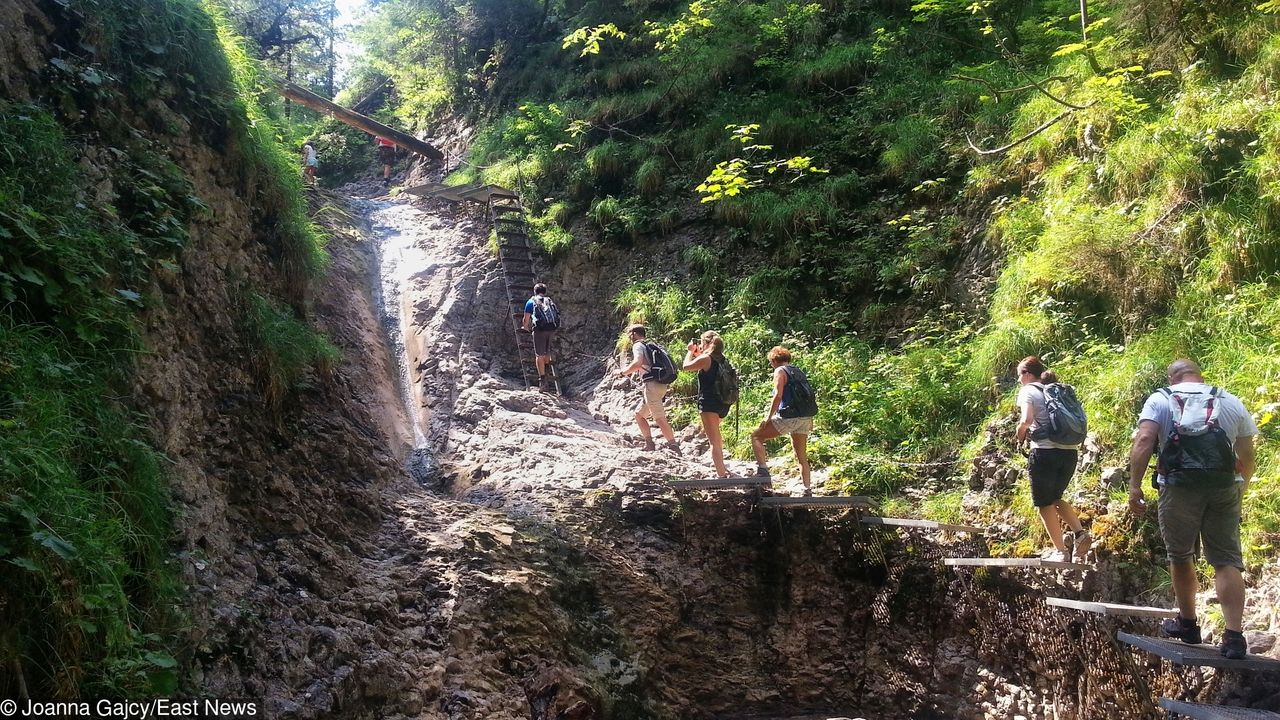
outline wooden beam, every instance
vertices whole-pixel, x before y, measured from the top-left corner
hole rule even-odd
[[[443,160],[444,156],[442,152],[433,146],[409,134],[392,128],[366,116],[338,105],[291,82],[275,77],[283,96],[313,110],[332,117],[339,121],[371,134],[381,136],[391,140],[399,146],[434,160]]]
[[[950,566],[1006,567],[1067,569],[1088,570],[1094,569],[1093,565],[1051,561],[1038,558],[945,558],[944,565]]]
[[[866,507],[871,505],[871,498],[862,496],[810,496],[808,497],[769,497],[762,499],[760,503],[761,507],[784,508],[835,508]]]
[[[764,477],[730,477],[726,478],[699,479],[695,480],[675,480],[668,483],[673,489],[704,489],[738,487],[768,487],[771,483],[771,479]]]
[[[947,524],[928,520],[871,516],[864,516],[859,520],[865,524],[924,529],[929,529],[953,532],[960,532],[982,534],[986,533],[986,528],[971,526]]]
[[[1154,618],[1173,617],[1177,615],[1177,610],[1150,606],[1135,606],[1104,602],[1082,601],[1053,597],[1045,597],[1046,604],[1050,606],[1061,607],[1110,616],[1149,617]]]

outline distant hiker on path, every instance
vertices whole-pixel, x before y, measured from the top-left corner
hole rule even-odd
[[[1146,509],[1142,484],[1153,452],[1158,448],[1156,479],[1160,531],[1166,546],[1179,617],[1166,619],[1161,627],[1164,634],[1197,645],[1202,639],[1196,613],[1197,574],[1194,562],[1198,539],[1207,562],[1214,567],[1214,583],[1226,627],[1221,641],[1220,654],[1230,659],[1244,659],[1248,649],[1242,630],[1245,595],[1240,531],[1242,498],[1255,471],[1255,438],[1260,432],[1242,402],[1232,394],[1204,382],[1200,366],[1190,360],[1178,359],[1167,368],[1168,385],[1149,395],[1141,412],[1130,455],[1129,509],[1141,516]]]
[[[382,166],[384,186],[389,186],[392,166],[395,160],[396,152],[396,144],[392,141],[386,138],[379,136],[375,136],[378,154],[378,159]]]
[[[1084,528],[1075,509],[1063,496],[1076,469],[1079,445],[1084,439],[1083,426],[1078,433],[1068,436],[1056,433],[1052,415],[1065,409],[1053,404],[1063,402],[1056,392],[1061,388],[1054,373],[1047,371],[1039,356],[1028,356],[1017,365],[1017,372],[1021,387],[1017,395],[1017,406],[1020,411],[1020,422],[1015,432],[1015,439],[1019,442],[1029,439],[1031,446],[1028,462],[1032,499],[1055,550],[1051,560],[1072,563],[1073,555],[1064,540],[1063,524],[1073,531],[1074,560],[1083,563],[1092,544],[1092,538]],[[1071,390],[1070,397],[1078,410],[1079,404]],[[1083,410],[1078,411],[1083,425]]]
[[[659,344],[646,340],[647,328],[640,324],[633,324],[626,329],[632,345],[633,363],[615,374],[620,377],[639,372],[642,383],[642,396],[635,410],[635,418],[644,442],[644,450],[651,451],[656,449],[646,416],[651,417],[665,438],[669,449],[679,454],[680,450],[666,415],[663,399],[671,383],[675,381],[676,373],[674,363],[665,350]]]
[[[697,401],[703,430],[711,446],[712,461],[718,477],[725,478],[729,476],[723,457],[723,439],[720,427],[721,421],[729,412],[731,404],[737,400],[738,381],[736,371],[724,355],[722,337],[714,331],[705,331],[699,340],[689,342],[681,370],[688,372],[697,372]]]
[[[774,388],[771,404],[764,420],[752,434],[752,444],[757,466],[756,477],[770,477],[764,441],[789,434],[797,462],[799,466],[805,495],[811,495],[810,465],[807,456],[807,436],[812,432],[814,417],[817,413],[816,397],[804,371],[790,364],[792,359],[790,351],[781,346],[776,346],[767,353],[767,358],[774,370]]]
[[[304,183],[314,185],[316,181],[318,166],[318,158],[317,153],[311,141],[307,139],[302,148],[303,172]]]
[[[536,369],[538,374],[539,390],[545,390],[549,387],[546,378],[546,370],[552,363],[550,346],[555,333],[560,328],[560,313],[553,300],[546,296],[547,288],[545,284],[539,283],[533,287],[533,295],[525,304],[522,329],[531,332],[533,336]]]

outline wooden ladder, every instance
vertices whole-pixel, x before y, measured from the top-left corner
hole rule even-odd
[[[537,277],[523,206],[515,193],[493,193],[488,196],[489,217],[497,237],[499,258],[509,305],[509,313],[519,355],[520,370],[527,388],[532,388],[538,380],[532,334],[522,331],[524,308]],[[547,366],[548,379],[557,394],[563,394],[559,376],[553,364]]]

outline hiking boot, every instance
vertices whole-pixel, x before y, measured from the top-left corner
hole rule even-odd
[[[674,441],[670,441],[665,444],[666,449],[678,456],[682,455],[682,452],[679,443]]]
[[[1167,637],[1178,639],[1187,644],[1201,644],[1202,638],[1200,626],[1193,620],[1189,620],[1180,616],[1173,618],[1167,618],[1161,622],[1161,632]],[[1226,643],[1224,638],[1223,646],[1225,655]]]
[[[754,477],[763,478],[771,478],[770,472],[767,467],[763,466],[758,466],[754,474]]]
[[[813,493],[811,487],[806,487],[803,489],[802,496],[805,497],[811,497]]]
[[[646,451],[656,451],[656,446],[654,442],[651,438],[644,438],[644,445],[643,449]]]
[[[1049,552],[1045,560],[1049,562],[1066,563],[1072,563],[1072,556],[1070,552],[1066,550],[1062,550],[1060,551],[1055,549]]]
[[[1240,660],[1245,659],[1248,649],[1246,639],[1241,632],[1226,629],[1223,634],[1220,650],[1222,655],[1227,659]]]
[[[1074,534],[1074,551],[1073,555],[1075,563],[1084,563],[1088,553],[1092,546],[1092,538],[1090,533],[1086,530],[1082,530]]]

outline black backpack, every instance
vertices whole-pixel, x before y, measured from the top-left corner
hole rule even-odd
[[[1219,407],[1223,398],[1223,390],[1212,386],[1207,393],[1184,390],[1176,390],[1166,387],[1159,390],[1168,399],[1172,427],[1159,453],[1157,467],[1158,473],[1170,485],[1210,487],[1228,487],[1234,482],[1236,457],[1230,439],[1219,423]]]
[[[655,342],[645,340],[644,344],[649,353],[650,367],[641,378],[646,381],[654,381],[664,385],[670,385],[676,381],[678,374],[674,361],[664,348]]]
[[[558,330],[561,322],[559,310],[552,299],[546,296],[535,296],[531,316],[533,329],[537,331],[545,331]]]
[[[740,394],[740,383],[737,371],[727,358],[723,357],[717,359],[713,357],[712,362],[718,364],[718,373],[714,387],[716,394],[724,405],[729,406],[738,402]]]
[[[1084,441],[1087,435],[1087,415],[1072,386],[1062,383],[1051,383],[1046,385],[1039,383],[1033,383],[1042,393],[1048,413],[1048,425],[1044,427],[1037,427],[1030,437],[1034,440],[1048,440],[1055,443],[1066,445],[1078,445]]]
[[[784,406],[779,409],[779,415],[785,418],[812,417],[817,415],[818,409],[816,394],[805,373],[801,369],[788,365],[783,367],[788,379],[784,391]]]

